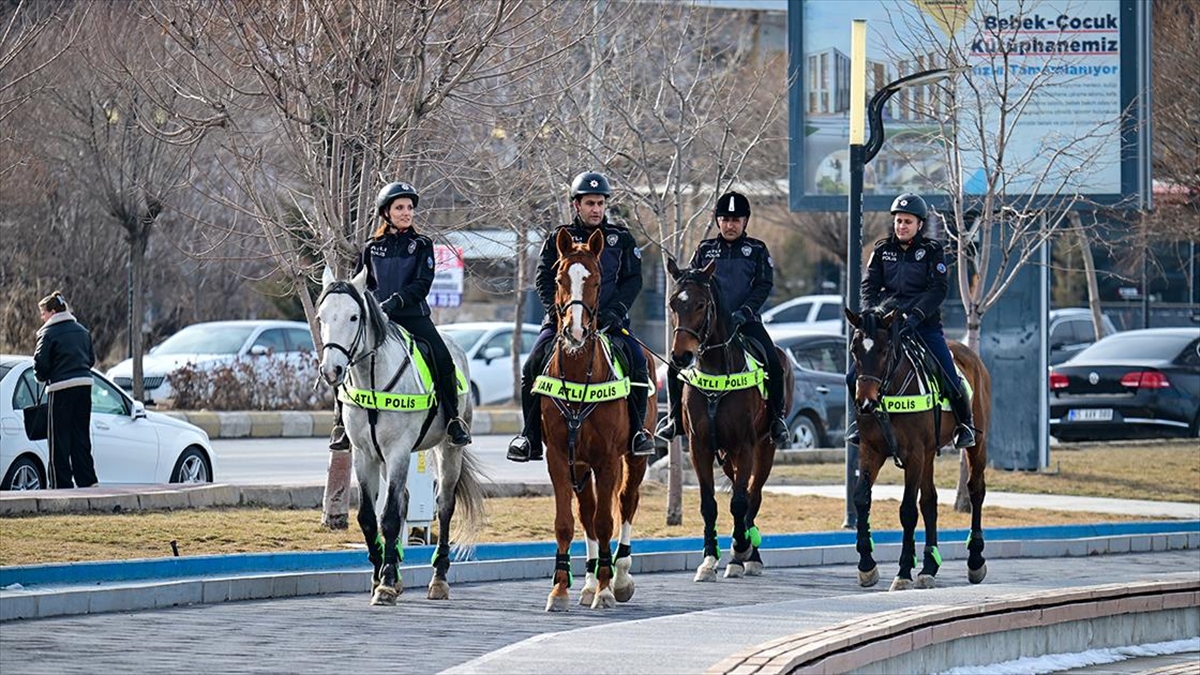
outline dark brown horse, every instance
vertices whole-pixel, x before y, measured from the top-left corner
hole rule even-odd
[[[916,565],[915,531],[919,509],[926,530],[923,563],[915,583],[916,588],[932,588],[941,562],[937,537],[937,496],[933,474],[936,451],[953,440],[955,416],[939,404],[938,397],[925,383],[936,381],[936,365],[927,365],[919,339],[902,337],[894,312],[882,317],[845,311],[853,330],[851,352],[857,372],[855,406],[860,430],[859,475],[854,494],[857,522],[856,548],[860,556],[858,567],[859,584],[865,587],[876,584],[880,575],[872,555],[870,524],[871,492],[881,467],[890,456],[904,470],[905,486],[899,512],[903,535],[898,571],[890,590],[905,590],[915,585],[911,574]],[[986,575],[981,515],[985,489],[987,431],[991,407],[990,375],[978,356],[969,348],[952,340],[949,345],[955,362],[972,390],[972,410],[979,431],[976,446],[962,449],[968,473],[968,489],[972,512],[971,530],[968,540],[968,580],[979,584]]]
[[[579,519],[585,531],[587,552],[587,576],[579,604],[603,609],[631,599],[635,586],[630,574],[632,525],[639,499],[639,488],[647,469],[647,458],[629,455],[630,428],[626,398],[629,386],[648,386],[617,378],[611,367],[610,350],[595,324],[601,277],[599,258],[604,246],[604,235],[598,228],[584,244],[575,244],[567,231],[560,231],[555,243],[559,254],[555,306],[559,331],[544,374],[534,386],[541,396],[543,437],[547,448],[546,459],[555,495],[556,566],[545,611],[566,611],[571,578],[569,549],[574,535],[573,495],[577,495]],[[618,548],[615,559],[610,546],[614,530],[614,505],[619,505],[620,525]],[[647,412],[647,424],[657,416],[652,399]]]
[[[729,509],[733,518],[733,551],[724,576],[761,575],[762,562],[758,549],[762,538],[754,522],[761,506],[763,489],[772,468],[776,448],[770,434],[770,410],[759,386],[746,386],[764,371],[749,371],[743,340],[732,328],[728,310],[722,306],[721,294],[713,287],[714,262],[701,269],[680,270],[672,259],[667,268],[677,284],[669,302],[675,328],[671,348],[671,363],[681,370],[685,383],[681,411],[701,498],[700,510],[704,521],[704,559],[696,572],[695,581],[715,581],[720,554],[716,530],[717,508],[714,483],[714,462],[718,462],[733,485]],[[784,368],[785,410],[790,408],[794,377],[787,357],[779,350],[779,359]]]

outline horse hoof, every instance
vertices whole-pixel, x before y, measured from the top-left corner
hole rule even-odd
[[[605,588],[596,593],[591,605],[591,609],[608,609],[616,607],[617,601],[611,589]]]
[[[876,567],[867,572],[858,571],[858,582],[861,587],[871,587],[877,584],[879,580],[879,575],[878,568]]]
[[[732,560],[725,568],[724,577],[727,578],[740,578],[745,576],[745,568],[743,564]]]
[[[547,612],[567,612],[568,610],[569,600],[567,595],[557,595],[551,594],[548,598],[545,610]]]
[[[450,599],[450,588],[446,581],[434,578],[430,583],[428,590],[428,599],[433,600],[446,600]]]
[[[395,588],[383,585],[379,585],[375,590],[371,602],[371,606],[395,606],[399,594]]]
[[[983,581],[987,574],[987,568],[985,562],[979,569],[975,570],[968,569],[968,579],[971,584],[977,584]]]
[[[696,582],[715,582],[717,578],[716,572],[717,560],[714,556],[706,556],[704,560],[697,570],[694,580]]]
[[[762,562],[749,561],[744,564],[745,570],[745,576],[762,576],[764,567]]]
[[[913,581],[909,579],[905,579],[898,576],[894,578],[888,591],[898,591],[909,590],[913,588]]]
[[[619,584],[615,580],[611,586],[611,588],[614,596],[617,602],[622,603],[628,602],[633,596],[635,591],[635,585],[632,578],[628,578],[628,582],[623,584]]]
[[[596,588],[584,588],[581,593],[579,605],[584,606],[591,606],[594,600],[596,593]]]
[[[914,587],[918,589],[925,589],[934,588],[936,577],[932,575],[922,574],[918,574]]]

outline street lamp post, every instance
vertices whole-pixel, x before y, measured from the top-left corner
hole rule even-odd
[[[965,71],[963,67],[924,70],[898,79],[887,84],[872,96],[866,110],[871,135],[864,140],[865,122],[861,102],[865,97],[866,63],[866,20],[857,19],[852,23],[851,56],[848,227],[846,275],[846,302],[849,309],[858,314],[861,310],[860,290],[862,247],[862,197],[865,166],[878,154],[885,137],[882,114],[885,105],[892,96],[904,88],[931,84]],[[858,474],[858,445],[846,441],[846,517],[842,527],[853,528],[857,526],[857,516],[854,504],[854,492]],[[848,388],[845,404],[847,427],[856,414],[852,392]],[[848,370],[851,363],[849,340],[847,340],[846,364]],[[851,334],[847,325],[845,335]]]

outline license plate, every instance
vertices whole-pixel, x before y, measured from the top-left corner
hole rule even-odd
[[[1068,412],[1068,421],[1111,421],[1113,417],[1113,411],[1110,409],[1073,409]]]

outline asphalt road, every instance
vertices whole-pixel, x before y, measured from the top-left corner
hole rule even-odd
[[[220,483],[243,485],[272,485],[325,484],[329,455],[327,438],[270,438],[266,439],[214,439],[212,443],[218,458],[215,480]],[[549,483],[545,462],[519,464],[508,461],[505,457],[509,435],[475,436],[475,443],[471,446],[483,462],[486,475],[499,482]]]

